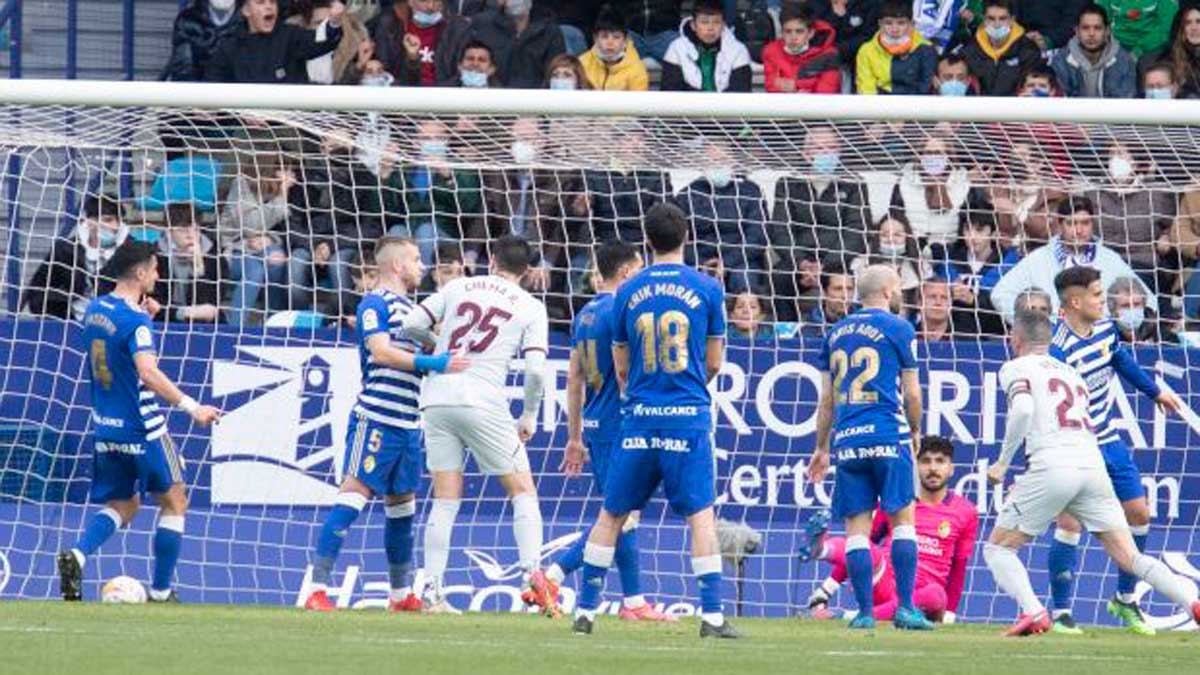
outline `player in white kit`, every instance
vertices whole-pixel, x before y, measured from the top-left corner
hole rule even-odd
[[[1189,611],[1200,622],[1200,605],[1195,584],[1172,573],[1163,563],[1138,551],[1108,474],[1091,423],[1088,408],[1088,388],[1074,368],[1048,355],[1052,331],[1048,317],[1038,312],[1018,313],[1013,325],[1012,346],[1018,357],[1003,365],[998,378],[1008,397],[1006,432],[999,460],[987,471],[990,483],[1002,483],[1017,448],[1024,443],[1028,467],[1008,495],[983,553],[998,586],[1020,604],[1021,615],[1006,635],[1015,636],[1044,632],[1052,627],[1049,615],[1032,588],[1028,574],[1017,553],[1021,547],[1043,533],[1061,511],[1073,515],[1102,542],[1113,563],[1150,584],[1155,590]]]
[[[505,236],[491,243],[491,275],[456,279],[423,302],[405,318],[405,330],[420,332],[438,325],[437,350],[470,356],[471,366],[462,372],[441,374],[426,378],[419,403],[423,414],[427,464],[432,475],[434,497],[424,536],[425,573],[427,581],[426,608],[432,612],[457,612],[444,600],[442,582],[447,564],[452,530],[461,503],[465,452],[469,448],[482,474],[496,476],[512,501],[514,533],[526,582],[539,565],[543,536],[542,519],[524,443],[533,435],[543,391],[543,374],[548,346],[548,321],[545,306],[519,286],[531,258],[530,245],[522,238]],[[505,388],[511,361],[519,354],[524,357],[524,406],[519,421],[513,421]],[[535,587],[532,595],[544,609],[551,599]]]

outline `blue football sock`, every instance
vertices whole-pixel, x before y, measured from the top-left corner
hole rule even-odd
[[[556,558],[554,562],[562,571],[564,578],[575,572],[583,565],[584,551],[589,535],[590,530],[584,530],[576,541]]]
[[[86,556],[91,556],[118,529],[120,522],[120,517],[115,510],[106,507],[95,514],[88,523],[81,537],[74,547]]]
[[[701,612],[705,615],[719,615],[723,611],[721,598],[722,582],[722,562],[719,554],[692,558],[692,568],[698,582]]]
[[[918,558],[918,551],[916,539],[915,527],[911,525],[902,525],[893,528],[893,539],[891,549],[891,557],[895,578],[898,606],[907,609],[913,609],[913,595],[915,586]]]
[[[184,515],[160,515],[153,542],[154,564],[153,577],[151,587],[152,591],[165,591],[170,589],[175,568],[179,558],[184,527]]]
[[[845,556],[847,569],[858,606],[860,615],[872,616],[873,612],[873,585],[872,562],[869,542],[865,536],[857,535],[852,535],[846,538],[846,551]]]
[[[1137,575],[1121,571],[1118,576],[1117,589],[1118,595],[1125,599],[1130,596],[1135,592],[1137,583],[1140,579]],[[1149,525],[1142,526],[1131,526],[1131,530],[1133,538],[1139,552],[1144,552],[1148,537],[1149,531]]]
[[[1056,530],[1048,552],[1047,565],[1050,580],[1053,609],[1059,612],[1069,612],[1072,606],[1074,577],[1078,562],[1078,550],[1079,534],[1062,530]]]
[[[385,542],[385,551],[389,566],[389,576],[390,588],[395,590],[409,587],[408,577],[411,569],[413,553],[413,524],[415,513],[415,500],[386,507]]]
[[[360,513],[366,502],[366,498],[355,493],[340,493],[337,498],[337,502],[325,521],[317,542],[313,564],[312,583],[327,585],[331,582],[332,567],[337,558],[349,528]]]
[[[637,540],[637,529],[634,528],[620,534],[615,551],[615,562],[618,568],[623,597],[628,598],[641,595],[639,550]],[[718,594],[720,585],[718,580]]]
[[[590,543],[585,544],[583,562],[583,582],[577,604],[579,609],[586,612],[594,612],[599,606],[605,578],[608,570],[611,566],[615,555],[614,548]]]

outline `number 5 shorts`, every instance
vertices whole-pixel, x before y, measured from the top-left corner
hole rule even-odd
[[[463,471],[468,448],[482,474],[498,476],[530,472],[530,465],[525,446],[518,436],[516,424],[507,407],[481,408],[462,406],[431,406],[423,410],[427,468],[432,472]]]

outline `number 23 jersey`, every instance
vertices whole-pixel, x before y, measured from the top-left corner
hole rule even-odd
[[[526,291],[510,281],[497,276],[458,278],[422,302],[410,317],[424,327],[440,323],[437,341],[437,352],[456,352],[470,358],[470,367],[459,373],[431,373],[425,380],[421,397],[421,407],[442,406],[465,406],[481,408],[508,408],[506,383],[512,359],[531,351],[548,352],[548,320],[545,306]]]
[[[819,356],[818,369],[831,375],[835,399],[832,448],[859,448],[899,443],[909,440],[910,428],[901,403],[900,376],[902,371],[917,369],[915,330],[906,320],[880,309],[863,309],[839,321],[828,333]]]
[[[1010,404],[1017,396],[1030,395],[1033,399],[1033,414],[1025,441],[1025,452],[1030,468],[1060,467],[1079,468],[1104,468],[1104,462],[1092,426],[1088,410],[1088,390],[1082,378],[1073,367],[1048,355],[1031,354],[1006,362],[999,372],[999,381]]]

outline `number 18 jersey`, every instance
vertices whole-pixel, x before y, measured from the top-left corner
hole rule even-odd
[[[819,369],[831,375],[835,400],[832,448],[837,449],[890,445],[908,440],[910,428],[901,403],[899,380],[902,371],[917,369],[915,330],[907,321],[882,309],[863,309],[839,321],[828,333],[819,356]]]
[[[461,373],[431,373],[425,380],[421,397],[421,407],[442,406],[464,406],[480,408],[508,408],[506,382],[512,360],[520,353],[548,350],[548,319],[545,306],[526,291],[510,281],[498,276],[457,278],[420,304],[410,317],[419,320],[423,317],[425,326],[440,324],[436,351],[461,353],[470,359],[471,365]]]
[[[1088,410],[1088,390],[1084,381],[1073,367],[1049,355],[1033,354],[1014,359],[1004,364],[999,373],[999,380],[1010,402],[1017,396],[1028,394],[1033,397],[1033,415],[1025,442],[1025,451],[1030,468],[1104,468],[1104,462],[1093,430]]]

